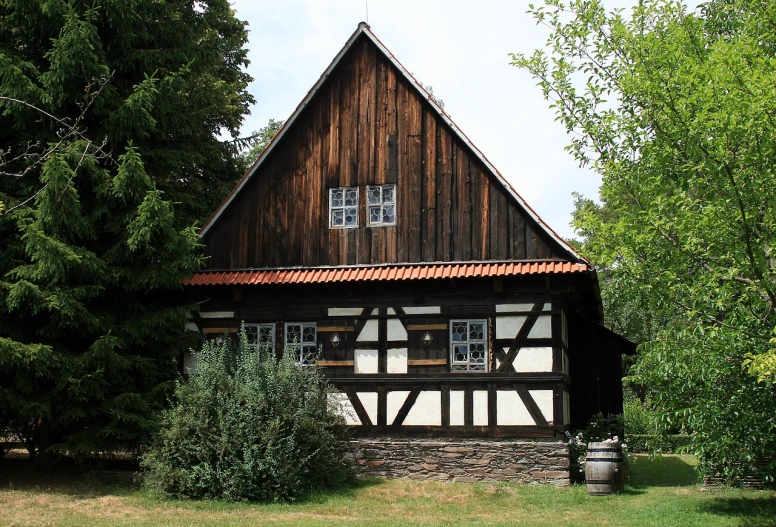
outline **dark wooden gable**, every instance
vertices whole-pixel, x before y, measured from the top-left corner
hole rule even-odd
[[[361,33],[269,153],[204,234],[209,269],[219,269],[454,261],[549,259],[572,260],[576,259],[535,221],[398,68],[367,36]],[[368,228],[365,215],[366,184],[397,183],[397,226]],[[330,229],[328,218],[328,191],[331,187],[359,187],[359,227],[355,229]]]

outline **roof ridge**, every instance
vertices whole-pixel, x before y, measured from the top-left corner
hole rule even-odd
[[[539,226],[547,234],[575,259],[589,264],[589,260],[580,254],[564,239],[553,230],[522,197],[506,179],[458,126],[407,68],[405,68],[393,54],[372,31],[370,26],[364,22],[360,22],[357,28],[292,113],[283,125],[273,137],[269,144],[238,182],[230,193],[208,219],[200,230],[200,236],[204,236],[215,223],[234,198],[242,189],[307,105],[361,34],[365,35],[389,60],[432,107],[452,130],[484,164],[502,186]]]

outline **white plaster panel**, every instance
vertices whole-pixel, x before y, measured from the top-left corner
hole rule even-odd
[[[548,422],[552,422],[554,420],[553,415],[553,390],[528,390],[545,418]]]
[[[473,390],[473,425],[478,426],[488,426],[488,392],[485,390]]]
[[[328,394],[328,401],[336,408],[336,412],[343,417],[348,425],[360,425],[362,424],[355,411],[347,395],[348,394],[338,392]]]
[[[514,339],[526,320],[526,316],[498,316],[496,319],[496,339]]]
[[[354,373],[378,373],[378,350],[366,350],[358,349],[354,351]]]
[[[400,320],[396,319],[387,319],[387,341],[402,341],[408,339],[407,332]]]
[[[563,422],[565,424],[570,424],[570,400],[569,393],[564,391],[563,396],[563,413],[564,411]]]
[[[210,312],[200,312],[200,318],[210,319],[221,318],[234,318],[234,311],[212,311]]]
[[[372,423],[375,424],[377,421],[377,404],[378,394],[375,392],[357,392],[357,395],[363,406]]]
[[[387,315],[395,315],[396,313],[394,309],[389,307],[388,309],[387,307]]]
[[[550,303],[545,303],[543,306],[543,311],[551,311],[552,309],[552,304]]]
[[[191,331],[199,331],[199,329],[196,323],[192,322],[188,322],[186,326],[186,330]]]
[[[552,338],[551,325],[552,317],[548,315],[538,317],[534,325],[528,335],[528,338]]]
[[[405,425],[441,425],[441,391],[421,391],[415,403],[410,410],[403,423]]]
[[[407,373],[408,369],[407,367],[408,353],[408,348],[389,348],[387,351],[387,373]]]
[[[496,312],[516,312],[531,311],[533,307],[533,304],[496,304]]]
[[[409,315],[422,314],[437,314],[441,313],[441,308],[438,306],[411,306],[409,307],[403,307],[404,312]]]
[[[563,372],[568,374],[569,372],[569,360],[567,352],[564,350],[562,353],[562,370]]]
[[[392,424],[410,392],[408,391],[387,391],[386,412],[386,421],[389,425]]]
[[[553,361],[553,349],[549,347],[525,347],[520,349],[513,363],[516,372],[548,372],[552,371]]]
[[[375,342],[379,340],[378,335],[378,320],[370,319],[372,320],[367,320],[362,330],[359,334],[356,339],[358,341],[364,341]]]
[[[364,308],[360,308],[328,308],[328,317],[351,316],[360,316]]]
[[[379,308],[374,308],[371,313],[374,317],[375,316],[379,315]]]
[[[187,374],[191,374],[196,372],[196,368],[197,358],[195,354],[190,351],[185,351],[183,358],[183,372]]]
[[[452,390],[450,392],[450,426],[461,426],[465,424],[464,411],[464,391]]]
[[[534,425],[536,424],[517,392],[513,390],[507,391],[497,391],[497,425]]]

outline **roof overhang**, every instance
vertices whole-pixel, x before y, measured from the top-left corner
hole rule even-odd
[[[214,270],[198,272],[182,282],[187,286],[249,285],[310,284],[379,281],[397,281],[472,278],[503,277],[527,275],[586,273],[593,272],[587,264],[557,261],[528,261],[524,262],[480,262],[369,265],[301,268],[226,270]]]
[[[627,355],[632,355],[636,353],[637,349],[637,344],[623,336],[600,324],[584,317],[578,317],[578,323],[583,325],[587,335],[592,341],[597,342],[600,349],[612,351]]]
[[[362,35],[369,39],[390,61],[451,129],[469,149],[487,168],[513,199],[517,201],[530,217],[577,262],[590,263],[587,259],[581,255],[548,225],[539,216],[453,121],[426,90],[383,44],[372,32],[368,24],[361,22],[356,30],[278,132],[256,161],[247,171],[232,191],[200,229],[200,235],[204,236],[216,223],[225,210],[250,180],[291,127],[298,117],[307,106],[336,67],[358,39]]]

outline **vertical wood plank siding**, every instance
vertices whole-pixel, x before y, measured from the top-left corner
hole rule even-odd
[[[209,259],[207,267],[215,269],[441,261],[564,258],[564,251],[533,222],[497,181],[368,39],[362,37],[349,52],[240,194],[204,238]],[[397,226],[367,227],[366,185],[396,183],[397,187]],[[329,229],[328,192],[329,188],[359,186],[359,227],[355,229]]]

